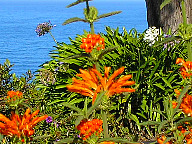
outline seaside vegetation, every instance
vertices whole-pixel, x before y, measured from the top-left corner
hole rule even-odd
[[[29,71],[24,75],[19,77],[14,73],[11,73],[12,64],[7,60],[4,64],[0,64],[0,131],[0,142],[5,144],[9,143],[13,144],[20,143],[53,143],[57,144],[64,143],[103,144],[112,144],[121,143],[132,144],[136,143],[139,144],[144,142],[162,144],[192,144],[192,102],[191,90],[192,62],[191,49],[192,25],[186,23],[184,0],[182,2],[183,21],[178,28],[177,33],[173,34],[171,32],[165,33],[160,29],[153,27],[148,28],[142,33],[138,33],[136,29],[127,30],[123,26],[123,32],[119,32],[119,28],[113,28],[106,26],[105,33],[100,33],[96,34],[94,30],[94,23],[100,19],[121,13],[121,11],[117,11],[99,15],[97,9],[89,4],[89,0],[78,0],[67,6],[69,8],[80,3],[85,3],[84,14],[85,18],[80,18],[76,17],[66,20],[63,25],[69,24],[73,22],[86,22],[90,28],[90,31],[86,31],[81,35],[77,34],[75,39],[70,39],[70,45],[63,42],[57,42],[51,32],[54,27],[50,21],[39,24],[36,29],[37,35],[42,36],[48,33],[51,35],[56,44],[55,49],[50,52],[51,60],[43,63],[35,76]],[[172,0],[165,0],[160,7],[162,8]]]

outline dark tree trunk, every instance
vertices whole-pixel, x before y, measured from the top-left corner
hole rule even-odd
[[[157,28],[161,27],[165,33],[166,32],[167,32],[170,27],[172,31],[172,32],[176,31],[178,27],[179,24],[182,23],[182,16],[181,1],[179,0],[174,0],[169,4],[165,6],[161,11],[160,8],[161,3],[165,0],[144,0],[146,1],[147,11],[147,17],[148,25],[149,27],[156,26]],[[188,23],[192,23],[192,0],[185,0],[186,4],[186,8],[187,18]]]

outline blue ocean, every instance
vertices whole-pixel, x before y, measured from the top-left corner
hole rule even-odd
[[[77,17],[84,18],[83,13],[83,8],[85,8],[85,3],[80,4],[70,8],[66,8],[67,5],[75,1],[76,0],[66,1],[49,1],[35,2],[25,0],[25,2],[16,2],[0,1],[0,64],[3,64],[7,58],[14,65],[12,68],[12,72],[16,73],[17,76],[20,76],[30,70],[34,73],[38,70],[40,65],[51,59],[49,53],[56,48],[54,48],[55,44],[52,38],[49,34],[39,37],[35,31],[36,28],[39,23],[47,22],[50,20],[53,25],[57,25],[52,29],[52,33],[58,42],[70,43],[69,37],[73,39],[76,37],[76,34],[83,34],[83,30],[90,31],[88,23],[79,22],[73,23],[62,27],[62,23],[66,20],[73,17]],[[102,14],[121,10],[122,13],[114,16],[108,17],[99,21],[95,23],[95,31],[96,33],[100,32],[105,33],[105,27],[110,26],[111,28],[115,28],[119,27],[120,31],[125,27],[128,30],[135,28],[140,32],[142,32],[148,27],[147,23],[146,12],[146,8],[145,1],[128,1],[108,1],[102,0],[98,1],[96,0],[90,2],[90,6],[95,6],[99,11],[99,15]]]

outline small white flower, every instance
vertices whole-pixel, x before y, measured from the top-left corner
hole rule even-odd
[[[144,35],[144,39],[145,41],[151,43],[149,44],[150,46],[154,44],[157,39],[158,35],[160,34],[160,30],[153,26],[154,27],[149,27],[146,31]]]

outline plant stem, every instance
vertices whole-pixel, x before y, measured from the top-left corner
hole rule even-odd
[[[104,137],[105,138],[109,138],[108,129],[107,119],[107,115],[105,110],[102,110],[102,115],[103,123]]]
[[[86,0],[86,2],[87,14],[89,14],[89,4],[88,0]]]
[[[50,30],[49,32],[50,34],[56,44],[57,44],[57,42],[53,35],[52,34]]]
[[[94,28],[94,26],[93,21],[91,24],[90,22],[91,34],[94,34],[95,33]]]
[[[96,70],[100,72],[100,66],[98,61],[96,62],[95,63]]]
[[[187,20],[186,11],[185,2],[186,1],[182,0],[181,4],[182,6],[182,11],[183,23],[186,28],[187,25]]]

